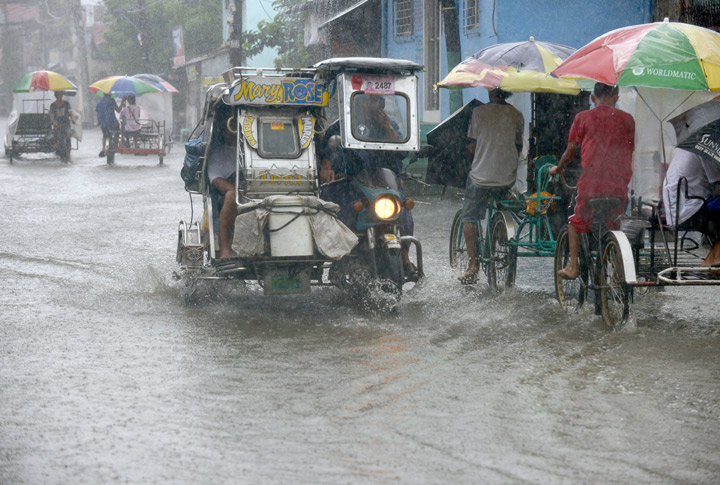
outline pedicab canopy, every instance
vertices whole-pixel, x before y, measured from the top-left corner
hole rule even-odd
[[[416,72],[423,69],[423,65],[404,59],[355,57],[351,58],[334,58],[321,61],[313,66],[318,72],[320,77],[326,78],[331,86],[338,91],[338,98],[341,109],[339,128],[343,147],[352,149],[375,150],[415,151],[419,150],[418,87]],[[393,133],[378,128],[377,113],[378,109],[385,113],[380,116],[386,118],[393,127]]]

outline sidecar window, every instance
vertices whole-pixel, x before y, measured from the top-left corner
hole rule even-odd
[[[266,120],[258,120],[258,152],[261,157],[266,158],[297,158],[300,154],[300,150],[298,132],[292,121]]]
[[[402,93],[386,94],[367,94],[363,92],[357,92],[352,96],[351,113],[351,125],[353,137],[361,141],[384,143],[404,143],[409,139],[408,119],[408,109],[409,105],[407,97]]]

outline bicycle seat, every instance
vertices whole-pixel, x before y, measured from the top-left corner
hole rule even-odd
[[[616,208],[621,206],[622,202],[621,198],[609,197],[603,198],[595,198],[589,199],[588,204],[591,210],[594,214],[599,213],[606,213]]]

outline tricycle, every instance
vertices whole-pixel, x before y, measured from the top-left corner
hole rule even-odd
[[[138,119],[141,129],[137,132],[132,133],[125,130],[121,122],[118,130],[111,130],[111,136],[109,146],[106,152],[107,164],[113,166],[116,154],[125,154],[139,156],[157,155],[159,159],[159,164],[162,165],[168,148],[166,144],[165,125],[165,120],[157,121],[150,119]]]
[[[64,162],[68,162],[70,150],[78,148],[78,136],[77,128],[73,125],[73,134],[70,140],[62,136],[58,136],[53,128],[49,110],[50,105],[54,100],[48,91],[14,93],[13,108],[8,121],[7,132],[5,138],[5,152],[10,162],[24,154],[33,153],[48,153],[57,155]],[[75,95],[74,91],[67,91],[66,95]],[[75,118],[75,126],[80,123],[79,119]]]
[[[207,89],[202,119],[190,137],[182,175],[190,195],[202,196],[204,212],[200,220],[181,221],[178,230],[177,261],[180,267],[176,277],[185,282],[188,297],[202,280],[239,280],[258,284],[265,294],[309,294],[311,286],[335,285],[374,310],[391,310],[398,307],[405,283],[417,283],[423,276],[421,243],[406,229],[413,200],[404,197],[397,169],[397,154],[418,151],[419,139],[416,72],[423,66],[406,60],[366,58],[335,58],[304,69],[263,69],[236,67],[224,73],[224,81]],[[226,181],[232,184],[229,198],[216,190],[225,184],[207,175],[221,150],[230,151],[235,171]],[[392,136],[381,134],[367,115],[370,104],[382,104],[393,131]],[[229,220],[232,253],[221,255],[225,243],[223,207],[234,202],[238,209]],[[336,176],[321,181],[321,166],[334,159]],[[336,94],[339,117],[333,124],[329,100]],[[408,263],[410,248],[415,247],[416,264]]]

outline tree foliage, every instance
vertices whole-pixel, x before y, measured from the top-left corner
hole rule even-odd
[[[297,0],[274,0],[273,5],[278,12],[272,22],[261,21],[258,25],[258,31],[248,31],[243,34],[243,46],[245,58],[249,58],[260,53],[265,47],[277,48],[278,56],[275,61],[276,67],[307,67],[327,57],[326,47],[320,45],[304,46],[304,39],[305,13],[288,8],[297,4]]]
[[[163,72],[169,69],[172,63],[173,49],[172,30],[174,26],[182,26],[186,58],[191,58],[219,47],[222,42],[222,5],[220,0],[208,1],[182,0],[104,0],[107,10],[105,22],[111,26],[105,36],[106,43],[104,49],[113,64],[113,68],[117,73]]]

